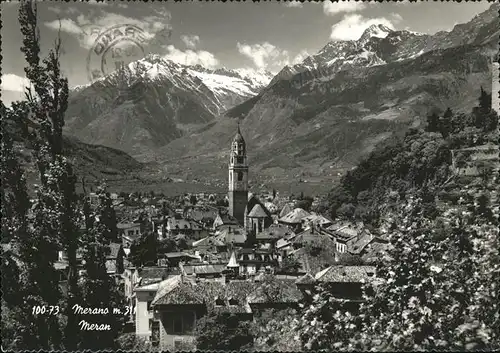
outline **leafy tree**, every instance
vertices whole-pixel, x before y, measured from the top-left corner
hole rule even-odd
[[[257,351],[280,351],[284,352],[297,351],[303,351],[300,342],[296,337],[296,328],[299,316],[297,310],[293,309],[288,309],[280,310],[270,309],[256,315],[251,325],[251,332],[254,338],[253,349]]]
[[[281,270],[288,273],[296,273],[300,270],[301,266],[300,262],[295,258],[293,257],[285,257],[282,262],[281,265]]]
[[[302,198],[296,202],[294,208],[301,208],[308,212],[312,209],[311,208],[313,202],[313,198],[308,196]]]
[[[87,199],[84,206],[84,210],[86,225],[86,230],[84,238],[84,255],[83,257],[85,274],[82,279],[81,283],[82,293],[86,306],[93,308],[108,308],[109,313],[106,315],[83,315],[84,319],[90,323],[103,324],[109,324],[112,330],[94,331],[82,331],[83,339],[82,338],[81,348],[86,349],[111,349],[115,348],[115,342],[120,326],[120,321],[113,313],[113,307],[123,307],[118,305],[123,305],[122,301],[116,292],[116,283],[114,283],[107,273],[106,262],[106,254],[108,250],[109,241],[108,238],[110,226],[106,218],[110,201],[109,194],[105,191],[104,187],[98,187],[97,192],[99,203],[93,212],[90,208],[89,203]]]
[[[137,239],[133,241],[130,247],[129,261],[135,266],[138,267],[148,265],[155,265],[157,262],[157,239],[155,235],[151,230],[147,230]]]
[[[203,317],[197,322],[195,330],[196,340],[196,348],[199,350],[239,350],[248,345],[252,344],[253,340],[250,330],[250,325],[248,322],[240,321],[236,315],[227,315],[222,314],[218,315],[208,315]]]
[[[19,20],[23,41],[22,51],[28,65],[24,70],[33,87],[26,91],[26,101],[14,104],[8,112],[2,104],[2,114],[19,126],[23,138],[31,148],[40,180],[40,184],[36,191],[36,198],[32,210],[32,229],[25,230],[26,223],[16,232],[19,237],[16,242],[16,249],[20,262],[24,264],[20,279],[24,300],[22,306],[26,316],[21,320],[27,320],[28,324],[19,329],[15,345],[24,349],[47,349],[60,347],[63,340],[67,348],[74,348],[78,335],[77,320],[69,307],[79,299],[76,253],[78,241],[76,206],[77,198],[75,187],[76,180],[71,165],[62,155],[62,130],[68,97],[68,84],[66,79],[62,77],[59,64],[60,40],[56,40],[56,45],[41,62],[40,57],[40,42],[37,24],[37,14],[36,5],[31,2],[23,2],[19,9]],[[60,248],[67,253],[69,265],[68,292],[67,299],[58,303],[61,298],[58,285],[58,274],[54,267],[55,256]],[[63,338],[59,330],[56,317],[39,315],[34,317],[31,310],[32,306],[56,306],[61,303],[61,312],[67,315]],[[25,206],[18,205],[15,218],[20,216]],[[18,202],[22,202],[21,190],[16,190]],[[21,188],[25,187],[25,183],[20,175]]]

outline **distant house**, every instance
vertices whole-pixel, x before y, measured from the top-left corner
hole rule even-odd
[[[205,226],[205,227],[209,226],[213,226],[213,224],[218,214],[217,208],[211,207],[197,207],[195,208],[190,208],[185,212],[184,217],[199,223]]]
[[[115,279],[121,278],[122,273],[119,271],[123,271],[125,267],[125,263],[126,255],[122,243],[112,243],[108,245],[108,252],[106,255],[106,267],[108,275],[117,278]]]
[[[368,232],[363,232],[358,236],[349,240],[347,243],[347,249],[350,254],[358,255],[365,261],[369,262],[377,259],[379,255],[383,252],[388,249],[389,245],[389,241],[378,236],[372,234]]]
[[[233,227],[228,226],[228,227],[219,228],[219,229],[214,236],[218,241],[222,242],[228,246],[228,245],[241,247],[245,245],[247,238],[246,230],[239,226],[231,226]]]
[[[197,256],[182,252],[169,252],[171,253],[166,253],[162,255],[164,258],[168,260],[168,263],[170,267],[178,267],[180,262],[186,263],[190,263],[188,262],[200,260],[199,256]]]
[[[237,253],[237,262],[239,266],[238,270],[239,274],[250,275],[254,275],[258,273],[261,269],[265,269],[267,267],[275,268],[278,264],[278,255],[271,250],[259,249],[251,249],[246,248],[240,249]]]
[[[235,227],[239,226],[239,224],[236,218],[231,216],[228,214],[219,212],[216,217],[213,224],[213,230],[221,230],[225,228],[231,227]]]
[[[310,216],[310,213],[309,213],[301,208],[297,208],[292,211],[284,216],[278,219],[278,223],[281,224],[288,226],[292,229],[295,230],[300,230],[302,227],[304,218]]]
[[[228,281],[224,280],[196,281],[193,277],[180,275],[168,279],[160,283],[157,293],[152,303],[154,310],[155,319],[158,320],[158,334],[152,333],[153,337],[159,336],[159,348],[163,350],[191,350],[195,348],[195,342],[194,329],[198,320],[208,313],[229,314],[237,315],[243,320],[250,320],[253,315],[252,307],[257,310],[264,307],[281,307],[285,305],[296,305],[301,297],[300,291],[291,283],[276,279],[271,282],[263,283],[252,281]],[[272,286],[272,298],[265,289],[260,288],[264,286]]]
[[[217,239],[218,238],[214,236],[210,236],[199,240],[192,243],[192,248],[196,251],[201,255],[209,253],[219,253],[227,251],[227,246],[225,242],[221,240]]]
[[[150,340],[156,344],[159,340],[155,337],[151,337],[153,332],[158,332],[157,328],[158,322],[154,320],[154,314],[151,305],[159,286],[160,282],[149,284],[143,286],[139,286],[134,289],[135,295],[135,302],[133,307],[135,308],[135,320],[136,336]]]
[[[311,213],[310,215],[303,218],[302,221],[304,225],[305,228],[310,228],[308,227],[314,226],[323,228],[327,228],[333,224],[332,220],[329,219],[321,215],[315,213]]]
[[[192,220],[188,220],[183,218],[177,217],[168,217],[166,221],[165,228],[166,234],[162,235],[163,227],[160,223],[157,228],[157,232],[161,240],[162,239],[168,237],[173,237],[177,236],[181,234],[185,235],[192,239],[199,239],[208,236],[209,234],[208,230],[204,229],[202,225]]]
[[[368,233],[368,230],[364,227],[362,223],[356,223],[348,222],[340,221],[342,222],[337,222],[325,229],[336,238],[337,246],[337,252],[343,253],[347,251],[348,247],[348,243],[353,241],[353,239],[361,238],[363,234]]]
[[[133,241],[137,239],[141,236],[141,225],[138,223],[130,223],[126,222],[128,223],[118,223],[117,226],[119,235],[122,239],[122,243],[124,248],[129,248]]]
[[[286,239],[291,237],[296,234],[289,228],[283,225],[273,224],[270,227],[259,233],[255,237],[255,242],[261,244],[269,244],[274,247],[280,239]]]
[[[125,297],[128,306],[135,308],[135,294],[134,289],[139,286],[142,286],[150,284],[157,283],[165,279],[170,275],[172,271],[169,267],[164,267],[154,266],[152,267],[144,267],[140,268],[132,267],[126,268],[122,275],[124,286]],[[130,319],[133,320],[133,309],[130,313]]]

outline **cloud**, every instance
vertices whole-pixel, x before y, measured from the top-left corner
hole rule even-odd
[[[198,44],[199,44],[200,40],[199,36],[197,35],[182,35],[181,38],[182,42],[183,41],[187,48],[191,49],[195,49]]]
[[[44,23],[46,26],[54,30],[62,29],[60,30],[78,38],[81,47],[88,49],[92,47],[97,36],[111,26],[122,25],[133,25],[137,26],[143,30],[143,36],[149,44],[154,43],[159,45],[168,44],[169,36],[167,34],[171,29],[170,22],[171,16],[170,12],[161,7],[155,8],[155,15],[136,17],[129,17],[118,13],[105,11],[104,3],[92,3],[95,5],[101,5],[87,11],[71,18],[65,18]],[[73,11],[73,15],[77,14]]]
[[[362,10],[366,8],[366,6],[362,1],[356,2],[352,1],[334,2],[325,1],[323,4],[323,10],[326,15],[332,15],[349,12],[354,12]]]
[[[288,53],[286,50],[282,50],[275,46],[267,42],[260,44],[256,44],[250,45],[246,44],[242,44],[238,42],[237,46],[239,53],[247,57],[252,60],[255,66],[260,69],[265,69],[272,64],[277,65],[288,62]]]
[[[343,19],[339,22],[332,26],[332,31],[330,37],[333,40],[345,41],[346,40],[355,40],[359,39],[365,30],[370,26],[376,24],[382,24],[391,29],[394,29],[394,25],[391,21],[384,17],[376,18],[365,18],[358,14],[353,14],[349,15],[345,15]]]
[[[291,63],[295,65],[296,64],[298,64],[305,60],[310,54],[305,50],[303,50],[299,53],[298,53],[292,61]]]
[[[286,7],[293,8],[301,8],[303,7],[303,3],[298,1],[292,0],[290,1],[284,3],[284,4]]]
[[[391,15],[390,15],[394,22],[398,23],[402,21],[403,19],[401,15],[397,13],[393,13],[395,12],[391,13]]]
[[[171,60],[177,63],[187,65],[195,65],[199,64],[206,68],[210,69],[214,68],[219,64],[219,60],[211,53],[207,51],[197,51],[189,49],[185,51],[180,50],[176,48],[172,45],[166,47],[167,54],[163,55],[165,59]]]
[[[25,88],[30,86],[31,84],[29,80],[25,77],[22,77],[15,74],[5,74],[1,76],[1,90],[20,92],[24,92]]]

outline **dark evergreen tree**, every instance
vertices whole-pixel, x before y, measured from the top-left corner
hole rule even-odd
[[[88,198],[85,202],[84,209],[86,228],[84,239],[84,269],[85,273],[81,281],[81,285],[84,302],[86,307],[107,309],[108,313],[104,315],[92,315],[82,316],[86,322],[101,325],[109,325],[110,329],[93,331],[82,330],[82,342],[79,348],[97,350],[115,348],[115,340],[118,336],[123,318],[113,313],[113,308],[123,308],[123,302],[117,294],[115,281],[107,274],[106,257],[108,250],[109,241],[107,237],[109,233],[109,223],[107,223],[106,216],[109,212],[109,195],[103,187],[98,187],[97,194],[99,201],[95,209],[91,211]]]
[[[427,116],[427,122],[426,131],[431,132],[438,132],[439,130],[439,115],[435,112]]]
[[[451,109],[448,107],[439,121],[439,132],[442,134],[443,138],[447,138],[451,132],[452,124],[453,113]]]

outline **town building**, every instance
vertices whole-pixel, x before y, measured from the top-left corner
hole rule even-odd
[[[248,193],[248,178],[249,168],[247,158],[246,144],[238,125],[237,133],[232,142],[230,154],[229,167],[229,177],[228,181],[229,187],[228,193],[229,211],[229,215],[235,218],[241,226],[243,226],[250,232],[255,234],[262,231],[270,225],[273,221],[271,213],[257,197]]]

